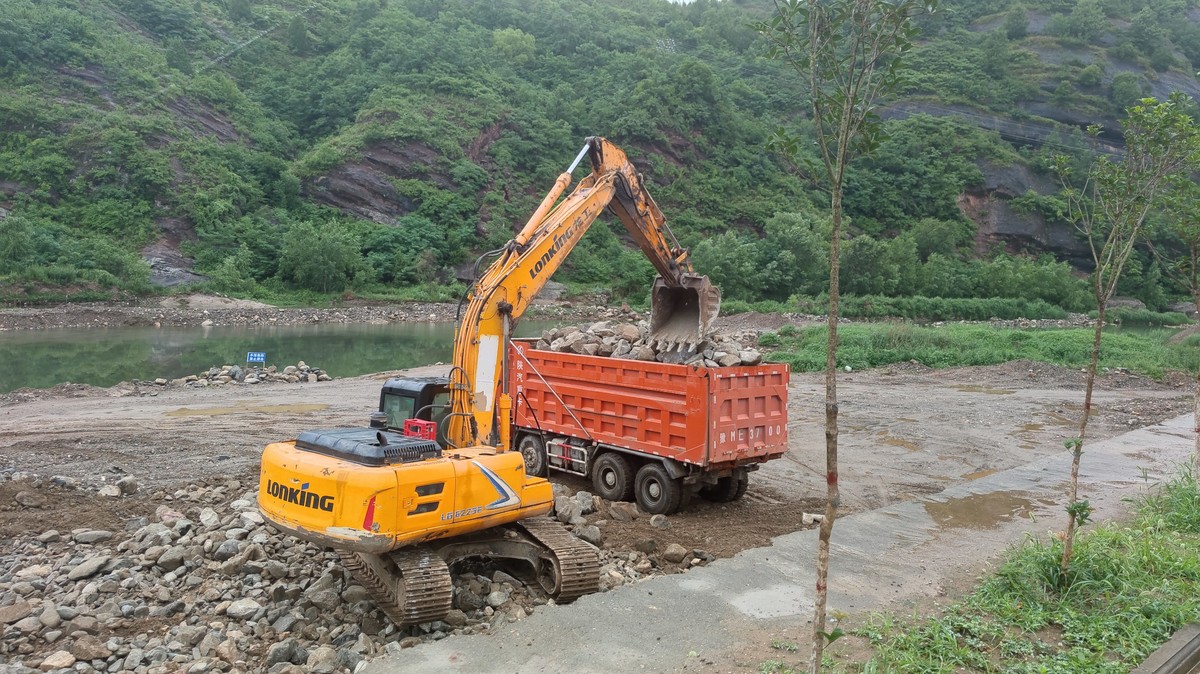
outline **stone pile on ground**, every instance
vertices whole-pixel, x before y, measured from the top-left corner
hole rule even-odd
[[[197,387],[220,386],[227,384],[257,384],[267,382],[302,383],[313,383],[331,381],[332,377],[319,368],[310,367],[302,360],[295,365],[289,365],[281,369],[274,365],[264,367],[254,366],[226,365],[211,368],[201,373],[171,380],[161,378],[150,381],[135,382],[144,385],[165,386],[169,385]]]
[[[649,338],[649,326],[647,322],[623,323],[604,320],[583,327],[569,326],[545,330],[534,347],[541,350],[623,359],[691,365],[699,367],[727,367],[743,365],[756,365],[762,363],[762,354],[751,346],[757,340],[757,331],[744,331],[734,334],[713,334],[690,350],[678,350],[674,348],[662,348]]]
[[[165,673],[170,672],[355,672],[370,657],[450,635],[487,632],[527,616],[552,601],[521,570],[485,564],[455,571],[454,610],[443,620],[398,630],[349,576],[333,553],[282,534],[267,525],[256,507],[253,485],[223,477],[171,491],[139,492],[136,479],[126,477],[110,488],[107,497],[140,499],[158,507],[152,517],[130,518],[122,529],[49,530],[12,536],[0,550],[0,672],[26,674],[40,671]],[[600,549],[603,590],[712,560],[704,553],[673,544],[660,552],[651,541],[637,544],[646,551],[620,552]],[[569,501],[556,515],[599,544],[607,521],[641,516],[633,504],[609,503],[584,492],[571,495],[559,487],[558,494]],[[0,472],[0,486],[16,496],[3,509],[43,508],[49,487],[85,498],[93,488],[66,477],[47,478],[11,471]],[[587,524],[584,513],[592,514],[595,524]]]

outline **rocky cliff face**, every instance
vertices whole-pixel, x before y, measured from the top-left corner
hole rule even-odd
[[[1053,194],[1059,187],[1050,177],[1038,174],[1022,164],[998,165],[983,160],[979,165],[984,175],[984,184],[964,191],[959,197],[958,204],[963,213],[977,225],[976,252],[983,254],[1000,246],[1012,253],[1032,253],[1047,252],[1080,268],[1091,268],[1092,262],[1091,255],[1085,241],[1079,238],[1073,226],[1065,221],[1048,219],[1040,213],[1018,210],[1012,206],[1011,200],[1032,191],[1041,194]]]

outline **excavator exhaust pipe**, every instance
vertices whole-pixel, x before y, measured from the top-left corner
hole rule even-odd
[[[711,334],[713,324],[719,313],[721,299],[719,289],[710,282],[707,276],[685,275],[680,286],[672,286],[660,277],[655,278],[652,288],[651,316],[649,342],[660,349],[681,351],[694,350]]]

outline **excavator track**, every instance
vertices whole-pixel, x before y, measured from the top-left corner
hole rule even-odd
[[[424,546],[389,553],[385,556],[338,550],[343,565],[369,593],[384,613],[401,628],[441,619],[450,611],[453,589],[449,568],[436,551]]]
[[[522,520],[510,526],[521,531],[545,547],[557,570],[559,578],[551,587],[546,587],[558,603],[566,603],[586,594],[594,593],[599,590],[599,557],[596,549],[575,537],[558,522],[546,517],[539,517]],[[543,578],[542,583],[544,587],[548,584]]]

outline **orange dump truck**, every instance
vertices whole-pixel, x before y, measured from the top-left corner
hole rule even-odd
[[[545,475],[549,469],[590,477],[596,494],[610,500],[636,500],[641,510],[654,514],[672,514],[695,494],[716,501],[733,501],[745,495],[750,470],[787,452],[787,411],[789,368],[782,364],[709,368],[535,350],[535,340],[514,340],[508,355],[515,441],[530,474]]]

